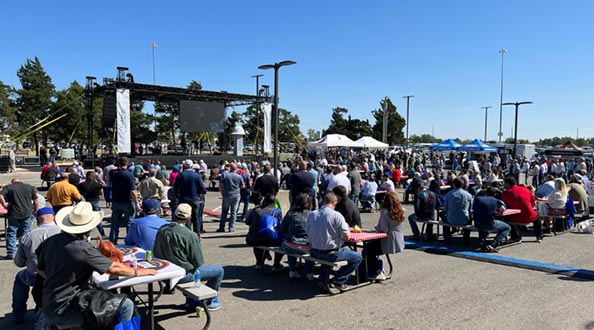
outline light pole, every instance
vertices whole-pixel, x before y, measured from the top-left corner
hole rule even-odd
[[[501,65],[500,94],[500,113],[499,130],[498,134],[499,138],[499,143],[503,142],[502,141],[502,134],[503,136],[502,127],[502,116],[503,96],[503,71],[504,65],[503,67],[504,61],[504,54],[507,53],[507,50],[502,48],[499,52],[500,54],[501,52]]]
[[[484,140],[482,141],[486,142],[487,140],[487,113],[489,108],[493,108],[490,106],[484,106],[486,107],[482,107],[482,109],[485,109],[485,119],[484,136]]]
[[[528,101],[523,101],[525,102],[505,103],[501,104],[504,105],[514,105],[515,107],[515,118],[514,137],[514,147],[513,151],[514,159],[516,156],[517,146],[517,142],[518,122],[518,110],[520,105],[527,104],[531,104],[534,102]]]
[[[381,106],[383,111],[383,118],[382,125],[383,123],[382,130],[382,141],[383,143],[387,143],[387,130],[388,122],[387,124],[388,110],[388,97],[386,96],[380,103]]]
[[[408,95],[402,97],[407,99],[407,105],[406,124],[406,145],[405,143],[406,148],[408,147],[409,139],[409,102],[411,97],[414,97],[414,95]]]
[[[152,59],[153,77],[153,85],[157,84],[156,83],[155,74],[155,49],[157,46],[157,44],[155,43],[150,43],[149,45],[152,49]]]
[[[279,161],[278,156],[278,144],[279,122],[278,99],[279,101],[278,92],[278,71],[282,66],[286,66],[295,64],[297,63],[294,61],[287,60],[272,64],[261,65],[257,69],[265,70],[270,69],[274,69],[274,102],[273,107],[274,129],[274,145],[273,143],[274,151],[273,155],[274,171],[274,176],[278,179],[277,173]]]
[[[260,116],[260,104],[258,100],[256,103],[256,117],[257,121],[256,126],[258,129],[260,126],[260,120],[259,122]],[[259,77],[265,76],[262,74],[259,74],[251,76],[251,78],[255,78],[256,82],[256,95],[259,96]],[[258,152],[258,144],[257,137],[254,143],[255,153],[257,156]]]

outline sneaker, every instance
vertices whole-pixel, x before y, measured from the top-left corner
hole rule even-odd
[[[495,247],[491,245],[488,245],[482,248],[485,250],[481,250],[484,252],[493,253],[499,253],[499,250]]]
[[[273,271],[280,271],[284,269],[284,266],[280,264],[278,265],[273,265],[272,270]]]
[[[216,297],[210,300],[212,301],[206,306],[207,309],[211,311],[215,311],[221,308],[222,307],[221,303],[218,302],[218,298]]]
[[[543,243],[543,238],[537,238],[536,241],[538,243]]]
[[[507,242],[507,244],[520,243],[522,243],[522,239],[520,238],[510,238]]]
[[[314,274],[312,273],[307,273],[306,276],[307,280],[310,281],[314,280]]]
[[[374,277],[371,277],[368,279],[372,280],[379,281],[385,281],[386,279],[386,277],[383,271],[382,272],[378,274]]]
[[[292,279],[298,279],[302,278],[302,277],[300,273],[296,271],[290,271],[289,274],[289,278]]]
[[[220,228],[215,231],[217,232],[225,232],[225,230],[224,229],[220,229]]]
[[[229,229],[228,232],[233,232],[236,230],[232,229]]]
[[[340,284],[332,282],[331,285],[332,287],[336,288],[340,291],[343,292],[347,290],[348,289],[348,285],[346,283]]]

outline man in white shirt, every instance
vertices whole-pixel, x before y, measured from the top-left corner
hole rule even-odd
[[[351,184],[349,179],[347,176],[346,168],[342,165],[338,165],[334,167],[334,173],[331,179],[326,190],[330,191],[335,187],[340,185],[345,187],[347,194],[350,193],[351,189]]]

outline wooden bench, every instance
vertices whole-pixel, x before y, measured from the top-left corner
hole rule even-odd
[[[490,233],[497,233],[497,230],[492,229],[490,230],[479,229],[472,225],[457,225],[446,223],[442,221],[432,220],[427,221],[419,220],[415,220],[415,222],[421,223],[423,224],[421,230],[421,238],[422,240],[425,230],[427,224],[431,224],[437,226],[437,234],[439,237],[439,226],[455,228],[463,230],[468,230],[472,232],[477,232],[482,231]],[[512,223],[508,223],[511,227]]]
[[[261,246],[254,247],[263,250],[262,263],[262,269],[265,274],[269,274],[273,271],[267,271],[267,267],[265,267],[266,257],[265,255],[267,251],[281,254],[297,258],[299,260],[304,260],[312,262],[315,264],[319,264],[326,268],[325,277],[323,280],[327,287],[329,287],[329,279],[331,271],[335,271],[348,264],[348,261],[342,261],[332,262],[316,258],[306,253],[304,254],[296,254],[288,253],[283,250],[279,247]],[[336,294],[337,292],[330,291],[330,295]]]
[[[217,291],[214,290],[202,283],[198,288],[194,287],[194,282],[189,282],[187,283],[177,284],[176,288],[180,290],[184,295],[200,301],[204,307],[203,309],[205,313],[206,319],[206,323],[202,329],[204,330],[209,328],[211,320],[210,310],[206,307],[205,300],[210,299],[217,297]],[[196,317],[200,317],[199,313]]]

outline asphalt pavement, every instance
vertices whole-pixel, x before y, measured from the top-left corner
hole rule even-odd
[[[253,267],[255,263],[251,248],[245,244],[246,224],[238,223],[234,233],[214,233],[218,226],[218,217],[206,215],[202,244],[207,264],[215,263],[224,266],[226,276],[218,295],[223,308],[212,313],[211,329],[500,329],[594,329],[594,313],[590,310],[594,303],[593,286],[594,262],[592,255],[594,235],[570,232],[562,235],[545,237],[544,243],[537,243],[529,233],[525,235],[523,244],[503,248],[497,255],[474,252],[478,247],[477,233],[472,233],[473,247],[461,245],[461,237],[455,236],[453,244],[444,247],[441,240],[432,243],[410,242],[404,252],[391,256],[394,267],[393,279],[332,296],[319,295],[316,281],[290,281],[287,272],[266,275]],[[204,320],[180,308],[185,298],[178,292],[171,295],[163,295],[156,305],[157,329],[203,328]],[[13,324],[10,316],[12,283],[18,268],[10,260],[0,260],[0,329],[31,329],[34,323],[33,302],[30,298],[26,322],[18,326]],[[23,181],[40,187],[39,168],[19,169],[16,174],[0,174],[0,184],[9,183],[11,178],[19,176]],[[206,209],[219,212],[222,200],[217,192],[208,192],[206,199]],[[372,229],[378,219],[379,213],[362,213],[363,228]],[[285,211],[288,204],[286,191],[281,191],[280,198]],[[146,286],[136,288],[146,302]],[[5,240],[0,242],[0,256],[5,256]],[[405,205],[407,215],[412,212],[412,205]],[[142,324],[143,329],[148,329],[146,316]],[[106,207],[106,226],[110,211]],[[411,231],[406,223],[407,235]],[[141,313],[146,309],[140,305]]]

